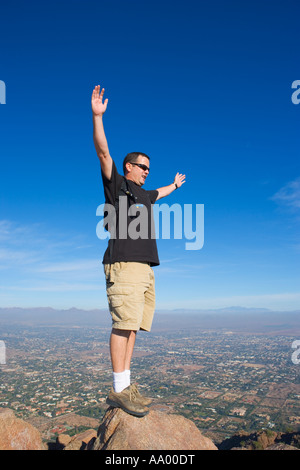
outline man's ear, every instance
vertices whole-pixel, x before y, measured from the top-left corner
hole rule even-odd
[[[126,173],[130,172],[132,168],[132,166],[130,162],[127,162],[125,165]]]

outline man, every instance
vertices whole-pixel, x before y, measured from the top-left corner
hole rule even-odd
[[[112,406],[118,407],[135,416],[143,416],[148,413],[151,400],[141,395],[136,386],[130,383],[130,365],[137,331],[141,329],[150,332],[155,308],[155,295],[153,266],[159,265],[159,261],[155,239],[152,235],[152,205],[159,199],[168,195],[185,182],[185,175],[177,173],[172,184],[152,191],[147,191],[142,188],[150,172],[150,159],[146,154],[138,152],[131,153],[126,156],[123,163],[124,178],[118,173],[114,161],[110,155],[103,125],[103,115],[107,109],[108,99],[103,102],[104,89],[98,85],[94,88],[91,101],[93,116],[93,135],[95,147],[100,163],[106,203],[116,206],[116,200],[121,213],[121,194],[126,201],[125,214],[120,214],[126,226],[126,236],[121,236],[120,232],[124,230],[117,216],[116,238],[109,240],[109,244],[103,259],[109,308],[112,318],[112,330],[110,338],[110,351],[113,373],[113,387],[106,401]],[[129,209],[140,209],[144,213],[143,237],[130,236],[129,224],[135,217],[128,215]]]

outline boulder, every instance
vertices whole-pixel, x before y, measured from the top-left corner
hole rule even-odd
[[[0,408],[0,450],[45,450],[40,433],[34,426],[16,417],[13,411],[7,408]]]
[[[63,449],[70,443],[72,439],[69,435],[61,433],[58,437],[57,436],[55,447],[53,447],[57,450],[61,450]]]
[[[293,446],[291,446],[287,444],[281,443],[276,443],[278,444],[274,444],[266,448],[265,450],[278,450],[282,451],[283,450],[288,451],[299,450],[299,449]]]
[[[76,435],[72,438],[70,440],[65,447],[64,450],[90,450],[93,445],[95,440],[97,436],[97,432],[93,429],[88,430]]]
[[[154,410],[150,410],[149,414],[141,418],[130,415],[118,408],[109,407],[105,414],[98,430],[97,437],[91,449],[92,450],[217,450],[217,448],[211,440],[203,435],[193,422],[180,415],[172,414]]]

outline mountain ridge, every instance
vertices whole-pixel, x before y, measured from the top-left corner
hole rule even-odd
[[[255,309],[244,307],[232,307],[213,310],[194,310],[190,309],[164,310],[156,310],[152,331],[158,331],[183,329],[192,333],[198,328],[205,329],[227,330],[232,331],[266,334],[286,334],[295,336],[300,334],[300,310],[292,311],[275,311],[264,309]],[[99,309],[85,310],[74,307],[65,310],[48,307],[36,307],[32,308],[12,307],[0,307],[0,325],[37,326],[83,327],[87,328],[93,325],[100,328],[111,328],[111,318],[107,309]]]

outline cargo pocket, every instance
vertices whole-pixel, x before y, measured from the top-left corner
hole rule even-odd
[[[121,321],[127,321],[130,319],[130,315],[131,307],[130,309],[131,296],[134,292],[134,286],[122,286],[113,284],[113,285],[107,288],[107,295],[111,313],[113,320],[118,322]]]
[[[122,295],[112,295],[110,296],[109,297],[109,302],[111,306],[111,307],[115,308],[123,306],[124,300]]]

